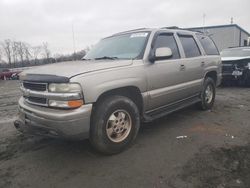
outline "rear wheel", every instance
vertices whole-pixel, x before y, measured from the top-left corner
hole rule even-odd
[[[94,148],[98,151],[105,154],[115,154],[120,152],[127,148],[135,139],[137,135],[140,125],[140,115],[137,107],[132,100],[126,97],[122,96],[111,96],[104,99],[96,105],[96,109],[92,117],[92,121],[90,131],[90,140]]]
[[[198,103],[199,108],[203,110],[208,110],[212,108],[214,103],[215,98],[216,88],[215,83],[213,79],[209,77],[206,77],[204,82],[203,89],[201,93],[201,102]]]

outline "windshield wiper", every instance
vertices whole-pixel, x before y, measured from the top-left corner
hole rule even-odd
[[[101,57],[95,58],[95,60],[99,60],[106,59],[112,60],[119,59],[118,57],[105,56]]]

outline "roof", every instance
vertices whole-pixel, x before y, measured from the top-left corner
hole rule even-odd
[[[220,28],[231,27],[235,27],[244,32],[248,35],[250,36],[250,33],[245,30],[241,27],[236,24],[229,24],[225,25],[221,25],[211,26],[199,27],[185,28],[190,30],[197,29],[209,29]]]

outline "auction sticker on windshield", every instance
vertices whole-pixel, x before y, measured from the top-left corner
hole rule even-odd
[[[141,37],[147,37],[148,33],[133,33],[135,34],[131,34],[130,38]]]

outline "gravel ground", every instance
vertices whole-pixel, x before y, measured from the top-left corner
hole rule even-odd
[[[135,187],[206,188],[215,188],[238,187],[246,188],[250,186],[250,115],[250,88],[218,88],[216,102],[212,111],[199,111],[194,107],[190,107],[148,124],[143,124],[135,144],[130,149],[118,155],[106,157],[93,151],[87,140],[77,142],[36,137],[24,136],[16,131],[12,123],[17,111],[17,101],[20,95],[17,81],[0,81],[0,187],[61,187]]]

